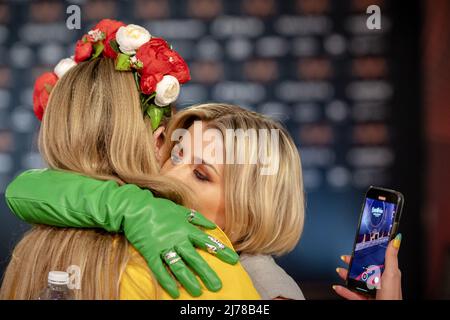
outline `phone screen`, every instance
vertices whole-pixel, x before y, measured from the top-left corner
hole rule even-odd
[[[355,245],[354,253],[349,272],[349,279],[364,283],[369,291],[379,288],[381,276],[384,269],[385,253],[390,240],[393,227],[396,220],[397,204],[368,197],[366,197]],[[360,290],[365,291],[364,288],[359,287]]]

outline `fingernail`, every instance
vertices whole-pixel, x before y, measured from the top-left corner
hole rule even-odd
[[[336,268],[336,272],[339,273],[340,272],[340,268]]]
[[[337,286],[335,285],[333,285],[332,288],[334,290],[336,290]]]
[[[345,261],[345,256],[343,255],[341,255],[340,258],[344,263]]]
[[[397,249],[399,249],[401,243],[402,237],[401,233],[398,233],[393,242],[393,246]]]

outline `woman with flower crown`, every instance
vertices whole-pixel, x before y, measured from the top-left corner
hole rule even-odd
[[[190,184],[187,192],[182,196],[171,194],[176,187],[168,192],[162,192],[158,187],[170,188],[169,180],[150,186],[128,179],[123,180],[151,190],[158,195],[189,204],[189,192],[194,198],[191,206],[202,212],[224,229],[226,236],[218,229],[211,231],[208,239],[202,238],[200,234],[189,234],[187,238],[197,246],[205,249],[230,262],[232,257],[223,244],[234,245],[241,255],[241,260],[263,298],[302,299],[303,295],[297,285],[282,269],[278,267],[270,256],[286,253],[296,245],[302,231],[304,211],[300,164],[297,149],[288,134],[280,125],[265,117],[238,107],[221,104],[205,104],[181,111],[169,123],[168,136],[180,128],[191,129],[194,123],[200,122],[210,127],[232,129],[275,129],[281,131],[280,170],[277,175],[261,176],[255,173],[262,168],[257,165],[223,165],[179,163],[180,149],[169,141],[163,141],[162,128],[157,129],[159,120],[169,111],[161,112],[161,108],[172,102],[174,97],[178,95],[179,87],[168,75],[182,82],[187,81],[182,60],[164,52],[167,48],[161,40],[147,45],[136,40],[139,33],[146,34],[138,25],[118,29],[115,37],[99,35],[95,28],[88,35],[95,42],[90,50],[88,37],[77,44],[76,60],[82,61],[96,55],[98,42],[108,38],[113,51],[119,53],[115,58],[115,70],[128,70],[132,68],[139,70],[135,78],[140,83],[141,103],[152,120],[152,127],[155,131],[156,157],[162,165],[161,173],[164,179],[175,178],[179,190],[185,181]],[[143,190],[100,181],[60,171],[45,170],[27,172],[18,177],[8,188],[6,197],[11,209],[20,217],[30,222],[71,227],[99,227],[111,231],[118,231],[118,221],[123,222],[125,235],[147,260],[149,267],[153,270],[154,259],[148,259],[148,246],[155,243],[161,244],[162,257],[175,275],[183,259],[190,265],[195,265],[193,255],[189,258],[187,241],[170,247],[168,241],[173,235],[165,228],[166,234],[158,235],[151,230],[158,226],[143,222],[150,218],[138,208],[146,203],[145,208],[158,209],[146,195],[139,197]],[[121,297],[129,296],[135,298],[137,283],[148,283],[153,281],[139,259],[140,255],[135,253],[129,261],[121,280]],[[380,293],[380,297],[401,298],[401,288],[396,279],[384,281],[396,290]],[[155,297],[154,285],[139,289],[141,299]],[[179,279],[194,295],[200,293],[193,281],[189,282],[182,275]],[[233,273],[220,273],[224,286],[222,292],[227,290]],[[391,269],[395,272],[396,252],[392,246],[386,261],[391,261]],[[335,291],[347,298],[361,298],[338,286]],[[240,279],[241,287],[234,285],[232,298],[239,299],[244,282]],[[126,212],[139,212],[143,217],[133,219],[144,224],[138,227]],[[179,62],[176,73],[170,74],[169,62]],[[51,107],[44,113],[43,129],[51,116]],[[189,158],[194,154],[184,145],[182,158]],[[214,290],[202,274],[197,272],[207,288]],[[46,131],[41,128],[41,150],[46,150],[42,141]],[[44,155],[52,168],[67,170],[51,163],[44,151]],[[195,220],[203,219],[197,212],[188,216]],[[219,261],[208,261],[216,272]],[[244,290],[254,298],[253,289],[249,287]],[[93,174],[85,174],[94,178],[111,179]],[[160,237],[159,242],[147,235],[142,240],[144,234]],[[150,98],[143,96],[143,92],[151,93],[156,90]],[[344,278],[346,270],[341,268],[339,274]],[[53,93],[51,104],[57,99]],[[134,36],[127,40],[126,34]],[[65,61],[69,67],[73,62]],[[208,223],[202,220],[203,227]],[[207,260],[207,254],[201,253]]]

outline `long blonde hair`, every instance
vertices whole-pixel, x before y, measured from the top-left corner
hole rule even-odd
[[[115,180],[119,184],[131,183],[151,190],[158,196],[167,198],[179,203],[187,204],[189,191],[182,183],[157,176],[159,169],[155,156],[150,119],[143,115],[135,82],[131,72],[121,72],[114,70],[114,60],[99,58],[92,61],[80,63],[65,74],[52,90],[42,123],[39,136],[39,144],[40,152],[50,168],[77,173],[103,180]],[[47,226],[32,227],[16,247],[6,271],[0,292],[0,299],[35,299],[46,282],[47,273],[52,270],[66,270],[71,264],[81,267],[81,290],[75,290],[76,299],[118,299],[120,279],[129,260],[128,243],[122,235],[110,234],[97,230],[89,230],[66,228],[54,228]]]
[[[251,146],[252,140],[246,138],[244,149],[237,150],[243,146],[236,141],[225,141],[225,153],[238,153],[242,150],[246,150],[242,163],[228,164],[224,165],[225,221],[224,231],[230,239],[235,249],[240,253],[282,255],[292,250],[299,241],[304,226],[304,196],[300,156],[295,144],[285,128],[279,123],[265,116],[234,105],[219,103],[209,103],[193,106],[180,111],[171,120],[166,134],[167,140],[171,138],[177,128],[187,128],[198,120],[206,122],[206,127],[218,129],[225,140],[228,138],[226,129],[243,130],[256,129],[256,134],[260,137],[260,129],[273,130],[279,130],[278,150],[279,154],[279,162],[278,171],[274,174],[260,175],[263,166],[261,162],[251,163],[251,158],[257,150]],[[274,150],[274,141],[266,139],[266,150]],[[171,147],[177,142],[171,141]],[[258,142],[264,141],[259,138]],[[173,149],[169,147],[167,151]]]

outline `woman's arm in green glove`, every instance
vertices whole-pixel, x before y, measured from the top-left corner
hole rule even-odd
[[[79,174],[47,169],[27,170],[10,183],[5,193],[7,204],[15,215],[25,221],[62,227],[101,228],[111,232],[123,232],[132,245],[142,254],[160,284],[173,297],[178,297],[179,293],[175,282],[166,270],[163,261],[167,263],[171,271],[191,295],[200,296],[201,288],[196,278],[186,264],[200,277],[210,291],[218,291],[221,287],[221,282],[215,273],[194,249],[194,244],[199,247],[206,248],[220,259],[233,265],[240,259],[235,252],[228,248],[218,245],[206,234],[193,225],[214,229],[215,225],[198,213],[191,214],[191,210],[176,204],[166,199],[157,198],[149,191],[130,184],[119,186],[116,182],[96,180]],[[168,259],[167,252],[178,254],[182,259]]]

